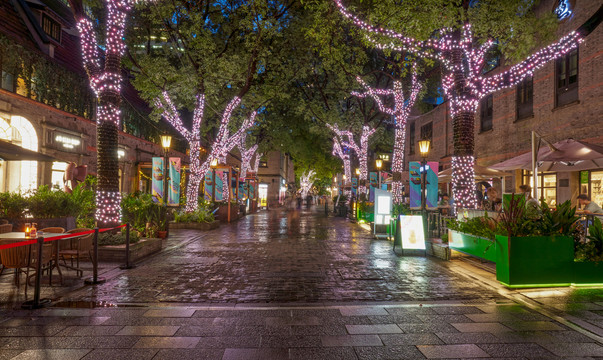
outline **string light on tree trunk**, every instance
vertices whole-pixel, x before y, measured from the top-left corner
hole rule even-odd
[[[204,94],[197,94],[197,103],[194,111],[193,118],[192,131],[189,131],[184,125],[177,109],[174,105],[167,91],[162,91],[162,98],[155,99],[155,106],[162,111],[162,115],[188,142],[190,149],[191,170],[187,187],[187,202],[184,211],[191,212],[198,209],[198,196],[199,186],[211,166],[212,161],[217,160],[223,163],[230,151],[236,146],[241,144],[241,140],[245,136],[248,129],[254,125],[257,113],[254,111],[251,116],[245,119],[241,127],[231,137],[228,128],[234,109],[240,104],[241,99],[238,97],[233,98],[226,107],[223,113],[218,134],[205,161],[201,164],[200,155],[200,131],[204,116],[205,98]],[[228,189],[229,183],[228,178],[223,183]],[[224,193],[228,197],[229,190]]]
[[[304,172],[300,178],[300,182],[301,194],[302,198],[306,198],[310,191],[312,187],[313,183],[315,179],[315,172],[314,170],[310,170],[305,172]]]
[[[358,27],[366,32],[365,37],[378,49],[410,52],[420,57],[432,58],[441,62],[443,77],[442,83],[445,94],[450,101],[451,113],[453,118],[454,140],[454,158],[460,158],[453,162],[453,183],[462,181],[454,178],[467,172],[457,166],[474,160],[473,123],[478,104],[481,99],[493,92],[516,85],[524,79],[533,75],[534,71],[540,68],[550,61],[576,49],[582,38],[578,32],[571,32],[556,42],[535,52],[523,61],[502,72],[492,75],[483,73],[487,52],[494,44],[494,40],[488,40],[480,46],[478,40],[473,36],[470,23],[465,24],[460,33],[451,28],[443,28],[434,37],[424,41],[420,41],[389,29],[369,24],[350,12],[344,5],[342,0],[333,0],[341,13]],[[463,191],[462,194],[454,194],[456,204],[460,207],[471,207],[476,205],[475,191]],[[468,188],[474,189],[475,185],[472,181]]]
[[[336,135],[333,139],[333,150],[332,155],[339,157],[343,161],[344,169],[344,174],[346,177],[346,181],[350,181],[351,177],[351,161],[349,152],[349,148],[342,146],[340,137]]]
[[[392,190],[393,200],[395,204],[402,203],[403,199],[402,177],[402,173],[404,169],[404,153],[406,133],[406,125],[411,109],[414,105],[418,94],[421,88],[421,84],[417,80],[417,72],[413,70],[411,77],[411,87],[408,99],[405,101],[402,83],[399,81],[395,81],[392,89],[381,89],[369,87],[359,76],[356,80],[362,85],[365,90],[364,92],[353,92],[352,95],[364,98],[370,96],[377,104],[380,110],[385,113],[394,116],[395,122],[395,132],[394,147],[392,159],[392,170],[393,174],[392,185]],[[387,97],[392,96],[394,100],[394,108],[385,106],[381,97]]]

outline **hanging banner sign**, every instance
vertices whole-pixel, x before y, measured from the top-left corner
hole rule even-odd
[[[357,194],[358,182],[358,178],[352,178],[351,181],[352,191],[352,193],[356,198]]]
[[[432,208],[437,207],[438,189],[438,162],[427,162],[426,167],[426,208]],[[420,162],[410,162],[409,169],[410,181],[410,208],[417,208],[421,207],[421,171],[422,171]]]
[[[224,200],[224,195],[223,191],[224,187],[224,176],[227,176],[224,171],[220,170],[215,170],[215,180],[214,178],[215,190],[214,188],[215,193],[214,198],[216,202],[220,202]]]
[[[204,197],[206,201],[210,201],[212,200],[213,182],[213,174],[212,170],[210,170],[206,173],[205,177],[204,186]]]
[[[161,157],[152,157],[152,191],[153,201],[156,202],[163,203],[164,199],[164,182],[164,159]]]
[[[370,172],[369,175],[369,202],[374,202],[374,198],[375,194],[374,195],[375,190],[378,186],[378,181],[377,172]]]
[[[423,222],[423,217],[420,215],[400,215],[400,230],[403,250],[426,250],[425,242],[425,238]]]
[[[178,206],[180,201],[180,197],[181,165],[181,159],[177,157],[170,157],[169,160],[169,184],[168,201],[168,205]]]
[[[380,172],[381,178],[381,189],[384,190],[388,190],[386,182],[391,176],[391,174],[387,172]]]

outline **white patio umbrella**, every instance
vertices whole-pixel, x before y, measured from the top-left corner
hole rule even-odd
[[[577,171],[603,168],[603,146],[596,145],[573,139],[567,139],[539,149],[537,159],[538,170],[543,171]],[[501,170],[514,170],[519,169],[532,170],[532,153],[528,152],[494,165],[488,166],[492,169]]]
[[[480,181],[487,180],[493,178],[503,178],[510,175],[510,174],[503,171],[493,169],[485,166],[475,165],[474,167],[475,175],[475,179]],[[443,170],[438,173],[438,180],[444,183],[452,181],[452,168],[448,168],[450,169]]]

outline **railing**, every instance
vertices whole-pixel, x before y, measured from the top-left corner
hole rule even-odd
[[[76,238],[94,233],[93,244],[93,272],[92,277],[85,279],[85,283],[93,285],[102,283],[106,280],[98,276],[98,234],[104,232],[111,231],[122,228],[126,228],[126,242],[125,247],[126,251],[125,264],[119,267],[123,269],[130,269],[134,267],[130,262],[130,254],[129,250],[130,242],[130,225],[129,223],[110,228],[96,229],[75,233],[71,233],[63,235],[51,236],[45,237],[39,236],[33,239],[25,241],[17,241],[13,243],[0,245],[0,250],[14,248],[24,246],[29,246],[37,244],[38,248],[37,250],[36,269],[34,289],[34,300],[26,301],[22,304],[22,308],[27,309],[36,309],[47,306],[50,302],[50,299],[40,299],[41,285],[41,280],[43,247],[44,243],[60,240]]]

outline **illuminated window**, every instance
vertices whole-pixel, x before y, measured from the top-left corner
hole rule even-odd
[[[48,16],[49,15],[44,14],[42,16],[42,27],[45,33],[49,36],[54,40],[60,43],[61,37],[61,27],[59,23]]]
[[[67,166],[67,162],[53,162],[52,167],[51,181],[51,185],[53,189],[58,189],[62,190],[64,182],[63,182],[65,170]]]
[[[549,206],[556,206],[557,190],[557,177],[556,173],[544,172],[540,173],[539,171],[538,176],[539,189],[538,187],[539,195],[539,199],[544,199]],[[532,173],[531,171],[522,170],[522,184],[529,184],[532,188],[534,187]]]

